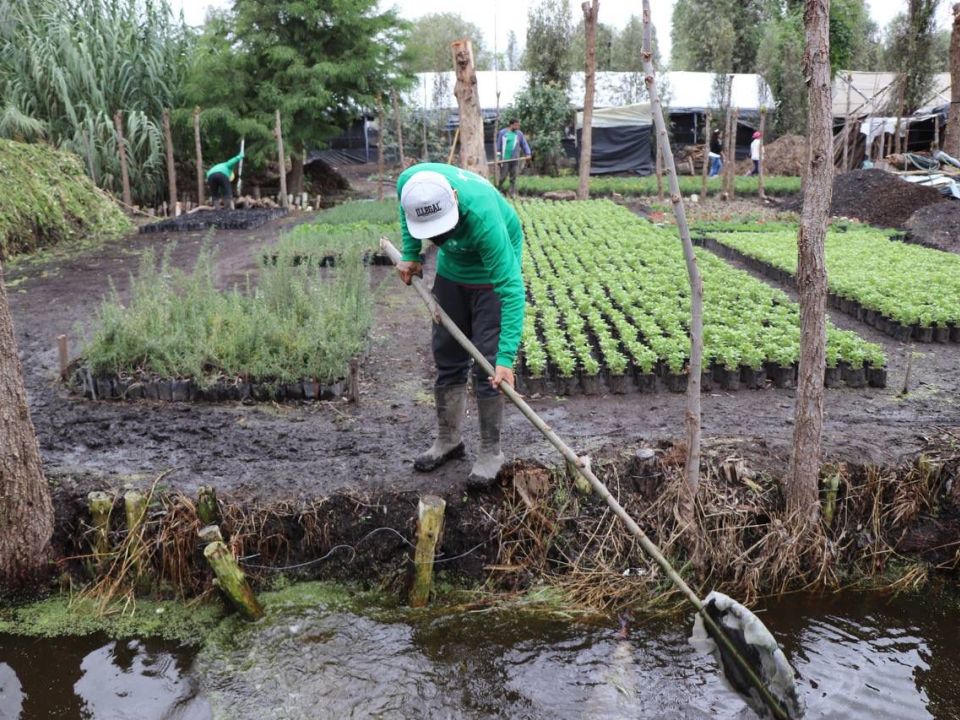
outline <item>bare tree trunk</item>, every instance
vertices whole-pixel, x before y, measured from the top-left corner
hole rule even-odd
[[[0,265],[0,595],[13,593],[42,579],[47,570],[53,529],[53,510],[49,488],[43,474],[38,443],[30,416],[13,327]]]
[[[384,174],[384,118],[382,100],[379,94],[377,100],[378,136],[378,201],[384,200],[383,178]]]
[[[650,99],[652,112],[657,135],[657,144],[662,150],[669,182],[671,197],[685,259],[691,291],[691,340],[685,418],[687,446],[685,495],[681,498],[680,516],[687,527],[689,544],[696,567],[700,565],[695,517],[695,500],[699,484],[701,428],[701,408],[700,393],[703,346],[703,285],[697,264],[678,180],[674,158],[670,145],[662,106],[656,82],[652,51],[652,25],[650,15],[650,0],[643,0],[643,19],[644,35],[642,55],[646,86]]]
[[[843,172],[847,172],[850,170],[849,159],[850,132],[851,122],[850,114],[851,112],[851,98],[852,74],[848,72],[846,80],[847,84],[846,89],[846,105],[844,129],[843,164]]]
[[[760,152],[758,164],[758,193],[760,200],[765,199],[764,178],[765,133],[766,108],[761,106],[760,113],[760,119],[759,132],[761,133],[760,142]]]
[[[950,48],[951,103],[950,103],[943,148],[944,152],[954,157],[960,157],[960,3],[955,3],[953,7],[953,19]]]
[[[726,163],[724,167],[724,181],[723,200],[733,200],[735,196],[736,160],[736,139],[738,123],[738,108],[733,107],[729,110],[728,121],[728,135],[725,139],[726,152]]]
[[[394,117],[398,146],[399,165],[402,169],[405,164],[405,153],[402,128],[402,120],[397,93],[395,90],[391,92],[391,99]]]
[[[117,134],[122,188],[122,201],[127,207],[132,206],[132,198],[127,161],[127,156],[125,140],[123,130],[122,113],[118,110],[114,116],[114,123]]]
[[[702,186],[701,195],[705,200],[707,196],[707,192],[708,176],[710,164],[711,124],[711,115],[709,109],[705,114],[705,135],[703,155],[702,180]]]
[[[299,147],[294,150],[291,154],[291,170],[289,182],[290,190],[295,198],[300,196],[303,192],[304,174],[305,148]]]
[[[592,140],[592,118],[595,90],[596,68],[596,32],[599,7],[599,0],[592,0],[592,2],[583,2],[581,6],[584,18],[586,54],[585,65],[585,90],[582,123],[579,175],[577,198],[582,200],[589,199],[589,182],[591,166]]]
[[[200,126],[200,117],[201,111],[199,105],[194,109],[194,125],[195,147],[196,159],[197,185],[198,205],[204,205],[204,176],[201,139]]]
[[[500,90],[496,91],[496,111],[494,125],[494,156],[493,169],[494,183],[499,189],[500,179],[500,173],[501,149],[499,146],[500,122]]]
[[[807,166],[803,186],[803,207],[799,232],[797,280],[801,315],[801,345],[793,448],[788,485],[785,489],[788,508],[807,520],[814,520],[819,512],[818,491],[822,444],[826,332],[825,319],[827,284],[824,245],[833,179],[831,88],[829,50],[829,0],[806,0],[804,15],[805,30],[804,73],[807,80],[808,97]]]
[[[280,205],[285,208],[289,208],[289,201],[287,192],[286,173],[286,162],[282,134],[281,118],[280,111],[276,109],[275,114],[275,127],[273,132],[277,142],[278,160],[279,165],[280,199]]]
[[[162,116],[163,129],[166,148],[166,160],[168,179],[168,187],[170,208],[169,214],[173,216],[177,215],[177,206],[178,198],[177,193],[176,172],[174,160],[173,144],[170,123],[170,113],[168,109],[164,109]]]
[[[467,38],[452,42],[453,57],[456,76],[455,93],[459,108],[460,163],[461,167],[479,174],[484,177],[488,177],[484,140],[483,122],[477,88],[477,81],[471,41]]]

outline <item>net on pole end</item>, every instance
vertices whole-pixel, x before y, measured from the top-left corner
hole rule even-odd
[[[713,591],[703,601],[703,609],[723,631],[741,657],[763,683],[780,706],[782,717],[797,720],[803,716],[805,708],[796,684],[796,674],[771,633],[754,613],[725,594]],[[742,697],[748,706],[762,719],[778,717],[747,677],[740,662],[723,643],[713,637],[713,631],[697,613],[690,642],[700,652],[712,654],[722,668],[725,682],[729,688]]]

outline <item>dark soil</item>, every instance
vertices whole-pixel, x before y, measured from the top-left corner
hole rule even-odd
[[[174,218],[170,218],[154,223],[143,225],[139,228],[140,234],[201,231],[211,228],[249,230],[261,227],[269,221],[286,215],[288,211],[282,208],[256,208],[254,209],[234,209],[200,210],[190,213],[186,213]]]
[[[112,279],[123,297],[143,251],[177,242],[172,261],[184,269],[191,266],[207,233],[133,236],[69,258],[15,268],[9,273],[10,299],[35,423],[46,468],[52,477],[71,475],[88,489],[104,482],[100,475],[156,474],[176,468],[164,482],[191,492],[199,484],[212,484],[222,492],[257,500],[322,496],[335,491],[430,491],[460,497],[470,461],[456,462],[428,476],[412,471],[413,455],[429,444],[434,429],[429,315],[416,294],[398,284],[390,268],[371,268],[375,283],[383,282],[370,350],[361,373],[361,400],[358,406],[343,403],[233,405],[139,401],[135,403],[95,402],[72,396],[57,381],[56,335],[68,333],[74,353]],[[960,373],[954,347],[927,346],[912,360],[911,394],[901,399],[909,348],[854,320],[835,314],[834,322],[886,347],[890,360],[888,389],[828,390],[825,446],[831,458],[860,463],[891,463],[914,453],[930,427],[960,425]],[[580,453],[595,453],[600,447],[675,439],[683,437],[684,395],[664,394],[532,399],[536,411]],[[704,434],[707,442],[732,439],[759,464],[780,475],[786,466],[792,435],[794,390],[773,388],[749,393],[712,392],[703,398]],[[297,214],[255,232],[215,231],[212,240],[220,245],[218,281],[225,286],[242,281],[256,266],[253,251],[277,237],[280,229],[310,216]],[[518,412],[507,409],[505,447],[508,457],[556,461],[556,453]],[[468,449],[478,446],[474,409],[470,406],[466,425]]]
[[[944,251],[960,253],[960,202],[950,200],[929,205],[916,211],[905,224],[908,231],[905,239],[909,242]]]
[[[921,208],[945,202],[943,196],[936,190],[906,182],[893,174],[877,169],[851,171],[834,177],[831,215],[852,218],[880,227],[902,228],[913,214]]]

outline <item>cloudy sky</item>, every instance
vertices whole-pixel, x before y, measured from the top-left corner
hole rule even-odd
[[[528,8],[534,0],[488,0],[484,2],[453,0],[380,0],[383,7],[396,6],[403,17],[414,19],[431,12],[455,11],[481,28],[487,47],[492,47],[496,27],[497,49],[505,49],[507,34],[511,28],[523,43]],[[600,0],[600,21],[621,28],[632,14],[641,12],[641,2],[637,0]],[[669,57],[669,29],[674,0],[651,0],[653,22],[658,29],[665,57]],[[183,8],[188,24],[201,24],[208,7],[224,7],[230,5],[230,0],[171,0],[175,9]],[[866,0],[873,17],[882,29],[897,14],[906,9],[907,0]],[[941,27],[949,27],[951,0],[940,0],[937,20]],[[576,21],[581,15],[580,0],[569,0]]]

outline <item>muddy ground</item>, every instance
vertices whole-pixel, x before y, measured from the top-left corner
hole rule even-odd
[[[57,381],[56,335],[69,334],[74,351],[112,281],[123,296],[144,249],[177,245],[172,257],[178,266],[190,267],[207,233],[180,233],[171,235],[132,235],[94,250],[85,250],[40,263],[15,263],[6,276],[33,417],[49,476],[74,492],[121,483],[117,475],[140,474],[150,477],[172,469],[163,484],[190,492],[201,484],[213,484],[225,496],[254,501],[319,497],[338,491],[438,492],[450,496],[462,495],[470,460],[456,462],[429,476],[412,471],[414,453],[430,444],[434,423],[431,393],[430,320],[416,293],[400,284],[388,268],[371,269],[380,294],[370,350],[363,364],[360,405],[342,402],[272,405],[91,402],[69,394]],[[830,460],[894,464],[916,452],[924,435],[939,427],[960,426],[960,370],[957,345],[908,346],[846,316],[832,313],[832,321],[886,347],[889,358],[889,386],[885,389],[834,389],[827,392],[825,443]],[[533,399],[531,404],[557,432],[580,452],[594,453],[613,446],[683,438],[684,397],[664,390],[657,394]],[[773,388],[759,391],[711,392],[703,398],[704,441],[739,446],[753,463],[779,475],[785,471],[793,432],[794,390]],[[269,224],[255,231],[215,231],[210,238],[220,247],[219,282],[225,286],[239,282],[256,267],[254,251],[306,217],[300,213]],[[508,457],[554,461],[558,456],[516,411],[508,408],[504,444]],[[478,446],[473,408],[466,423],[468,448]],[[914,351],[909,395],[901,397],[910,351]]]

